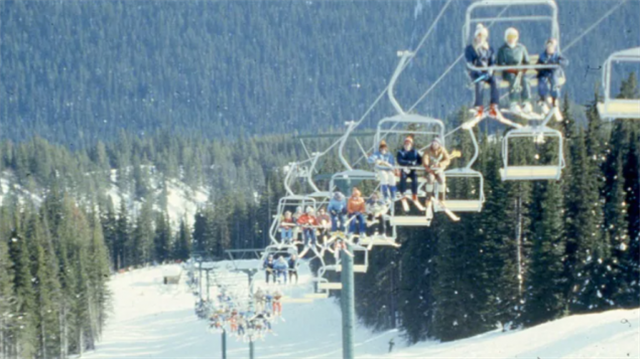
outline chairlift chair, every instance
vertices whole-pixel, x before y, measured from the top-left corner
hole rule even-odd
[[[406,136],[406,135],[423,136],[430,138],[439,137],[442,141],[442,145],[445,146],[445,128],[444,124],[441,120],[415,114],[400,113],[400,114],[380,120],[376,132],[374,143],[378,143],[382,140],[387,138],[391,135]],[[397,226],[428,226],[428,222],[426,221],[424,216],[413,216],[397,213],[393,213],[389,219],[391,225],[394,231],[394,237]],[[425,182],[424,175],[418,178],[421,184]],[[423,170],[421,164],[413,168],[419,171]],[[415,125],[415,128],[407,128],[408,125]],[[419,196],[421,194],[419,189]]]
[[[353,269],[354,273],[366,273],[368,268],[368,252],[367,248],[357,244],[351,244],[349,249],[354,256],[354,260]],[[337,273],[342,271],[342,264],[337,264],[335,269]],[[357,256],[360,260],[360,253],[362,256],[362,261],[356,264],[355,262]]]
[[[297,207],[302,207],[303,211],[309,206],[312,206],[316,211],[318,207],[318,203],[315,198],[308,196],[292,195],[283,197],[279,201],[277,211],[272,223],[269,233],[272,245],[280,245],[284,244],[281,239],[278,239],[278,234],[282,220],[286,211],[293,209],[291,212],[293,213]]]
[[[471,168],[477,159],[479,154],[479,148],[475,134],[471,128],[466,128],[467,131],[471,137],[474,148],[474,154],[465,167],[452,169],[444,171],[444,177],[445,197],[446,207],[453,212],[481,212],[485,200],[484,191],[484,178],[482,173]],[[447,194],[447,181],[450,179],[461,179],[474,181],[478,181],[478,194],[472,198],[456,199],[450,199],[446,198]]]
[[[612,65],[621,62],[627,62],[640,63],[640,47],[636,47],[616,52],[610,55],[604,63],[602,73],[602,82],[604,90],[604,94],[603,101],[597,104],[598,111],[603,118],[608,119],[640,119],[640,99],[625,99],[611,98],[611,79]]]
[[[558,43],[557,51],[560,51],[560,33],[557,3],[553,0],[480,0],[473,3],[467,8],[465,20],[462,30],[462,42],[463,50],[473,39],[473,35],[475,27],[478,23],[495,23],[510,22],[516,24],[527,22],[549,23],[549,37],[556,39]],[[498,73],[504,70],[526,70],[525,74],[530,85],[534,87],[538,85],[536,74],[538,69],[560,68],[560,65],[537,65],[538,55],[530,55],[530,63],[516,66],[492,66],[484,68],[479,68],[467,63],[467,70],[476,71],[484,71],[493,70]],[[484,9],[503,8],[508,6],[528,9],[534,13],[529,14],[514,16],[477,17],[476,13]],[[534,8],[542,6],[547,7],[550,11],[541,14]],[[508,82],[503,80],[498,82],[498,88],[508,88]],[[566,82],[565,76],[561,73],[558,84],[561,86]],[[484,85],[488,88],[488,83]]]
[[[562,170],[565,166],[563,150],[563,137],[560,131],[542,125],[535,127],[529,126],[509,131],[503,139],[502,148],[503,166],[500,170],[501,177],[503,181],[510,180],[560,180]],[[516,138],[530,138],[533,140],[540,137],[547,138],[554,138],[558,140],[558,157],[557,162],[547,165],[509,165],[509,156],[510,150],[509,141]]]

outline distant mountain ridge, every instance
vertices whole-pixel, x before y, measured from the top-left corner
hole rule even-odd
[[[446,1],[342,1],[338,2],[300,1],[244,2],[240,1],[142,1],[66,1],[62,2],[0,1],[0,136],[20,141],[35,135],[74,147],[90,146],[99,140],[114,140],[120,130],[141,136],[160,128],[180,133],[214,137],[273,133],[312,132],[359,118],[386,84],[396,64],[396,51],[415,47]],[[583,103],[593,97],[594,87],[600,80],[599,66],[610,52],[639,45],[640,31],[636,22],[640,1],[629,0],[566,53],[571,60],[566,88],[575,102]],[[397,94],[400,101],[408,108],[462,52],[461,27],[468,1],[453,1],[420,52],[399,80]],[[461,64],[415,109],[419,112],[441,117],[472,101]],[[578,37],[616,3],[608,1],[583,1],[559,0],[561,39],[565,45]],[[535,54],[549,35],[545,27],[521,23],[522,40]],[[393,112],[385,99],[372,114],[366,126]],[[502,42],[502,27],[492,28],[491,41],[495,48]],[[514,6],[504,14],[518,14]]]

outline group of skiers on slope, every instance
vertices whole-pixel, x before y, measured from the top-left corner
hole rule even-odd
[[[225,330],[246,342],[258,338],[263,338],[266,333],[272,333],[272,322],[282,314],[282,293],[277,289],[272,293],[269,291],[264,292],[259,288],[254,295],[255,311],[251,309],[243,312],[238,311],[232,304],[229,297],[222,293],[218,296],[218,308],[213,311],[209,319],[211,328]]]
[[[294,284],[293,278],[295,277],[295,285],[298,283],[298,256],[295,254],[291,254],[287,260],[282,254],[275,259],[273,254],[268,255],[263,264],[263,269],[265,270],[266,282],[269,283],[272,276],[273,280],[273,283],[280,284],[280,283],[287,284],[287,274],[291,284]]]
[[[465,56],[467,63],[477,68],[495,66],[517,66],[530,64],[530,58],[526,47],[519,40],[518,30],[512,27],[507,29],[504,36],[505,43],[499,48],[497,54],[489,44],[489,30],[481,24],[478,24],[471,44],[466,47]],[[546,68],[537,70],[539,101],[543,114],[547,114],[552,110],[556,119],[560,119],[559,103],[560,89],[560,79],[563,75],[562,69],[568,65],[568,60],[559,53],[557,39],[550,38],[546,41],[544,50],[539,54],[537,65],[559,65],[559,68]],[[515,114],[529,114],[533,111],[530,84],[525,74],[527,70],[521,69],[508,69],[502,72],[502,79],[509,83],[509,110]],[[495,118],[499,117],[498,108],[500,97],[496,77],[493,71],[471,70],[469,74],[475,86],[475,112],[479,115],[483,115],[483,84],[489,84],[490,90],[490,106],[489,115]]]
[[[452,157],[442,144],[442,140],[438,137],[434,138],[428,147],[427,146],[422,154],[414,147],[414,141],[413,137],[409,136],[404,139],[403,147],[397,152],[397,166],[393,156],[389,153],[387,143],[383,139],[379,145],[379,149],[372,154],[368,159],[369,163],[373,164],[380,182],[385,201],[392,201],[396,199],[398,190],[396,187],[396,174],[400,176],[399,187],[399,191],[402,196],[407,189],[407,180],[411,178],[411,186],[412,200],[417,202],[418,186],[418,178],[417,169],[424,169],[426,174],[426,186],[427,192],[432,192],[435,180],[442,186],[444,182],[444,176],[443,172],[449,165]]]

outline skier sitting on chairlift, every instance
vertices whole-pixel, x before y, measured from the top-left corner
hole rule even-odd
[[[509,89],[510,111],[517,115],[521,113],[528,114],[532,112],[530,85],[525,75],[527,70],[517,69],[509,69],[503,71],[502,77],[509,83]],[[497,56],[497,64],[500,66],[513,66],[528,65],[530,61],[527,49],[524,45],[518,42],[519,36],[518,30],[512,27],[506,30],[505,35],[505,44],[500,47]],[[519,98],[522,103],[522,109],[518,103]]]
[[[258,288],[254,294],[254,299],[256,306],[256,310],[257,312],[261,312],[265,310],[265,295],[261,288]]]
[[[440,186],[439,190],[442,194],[442,198],[444,198],[444,188],[442,188],[444,181],[444,170],[450,165],[451,158],[447,150],[442,145],[442,140],[437,136],[426,149],[423,155],[423,165],[426,171],[426,192],[431,193],[433,192],[434,181],[437,181]]]
[[[540,99],[540,104],[543,114],[547,115],[552,108],[557,121],[562,121],[562,117],[559,109],[560,85],[559,80],[562,75],[562,69],[539,69],[537,74],[538,80],[538,88]],[[545,43],[545,50],[539,55],[538,64],[555,64],[559,65],[563,68],[568,65],[568,60],[560,54],[557,49],[558,41],[552,38]]]
[[[315,216],[315,211],[313,207],[309,206],[304,214],[299,217],[297,222],[303,229],[304,243],[306,247],[309,247],[311,241],[311,246],[315,246],[317,241],[316,232],[316,227],[318,226],[318,222]]]
[[[282,313],[282,305],[281,301],[282,297],[282,294],[279,289],[276,289],[273,296],[273,315],[276,316],[280,316]]]
[[[475,89],[475,112],[477,117],[482,117],[484,112],[483,101],[483,87],[486,82],[490,87],[490,110],[489,115],[494,118],[498,117],[498,106],[500,98],[496,80],[493,71],[479,71],[473,70],[468,73],[473,81]],[[476,67],[487,67],[495,65],[495,54],[493,48],[489,45],[488,40],[489,33],[487,28],[479,23],[476,28],[474,39],[472,44],[468,45],[465,50],[465,56],[467,63]]]
[[[284,243],[289,244],[291,243],[293,236],[293,232],[296,225],[295,221],[293,219],[291,211],[285,211],[284,217],[281,221],[280,225],[281,239]]]
[[[332,223],[330,216],[326,213],[324,208],[320,208],[317,218],[317,220],[320,226],[319,231],[321,242],[323,245],[327,242],[329,232],[332,227]]]
[[[331,220],[331,231],[334,232],[338,231],[345,232],[345,216],[347,213],[347,205],[344,196],[340,191],[336,191],[330,201],[328,206],[328,210],[330,214]]]
[[[366,224],[364,216],[366,212],[365,200],[361,197],[361,193],[358,188],[353,187],[352,194],[348,201],[347,206],[347,210],[349,215],[350,221],[350,234],[355,236],[356,228],[356,220],[359,224],[358,231],[358,235],[362,237],[366,236]]]
[[[419,166],[422,161],[422,157],[417,150],[413,148],[414,142],[412,137],[408,136],[404,141],[404,145],[402,149],[398,151],[397,160],[400,167],[412,167]],[[414,168],[405,168],[400,171],[401,176],[399,185],[401,194],[402,196],[406,190],[407,182],[407,178],[411,178],[411,185],[412,199],[417,202],[418,184],[417,174]]]
[[[378,235],[385,236],[386,225],[384,217],[387,207],[384,201],[379,198],[378,194],[374,192],[369,198],[366,202],[367,218],[369,222],[376,222],[376,227],[370,226],[369,229],[372,233],[368,233],[371,235]]]
[[[381,188],[384,199],[392,201],[395,200],[397,190],[396,186],[395,167],[395,161],[393,156],[388,151],[387,143],[383,140],[379,143],[379,150],[374,152],[368,159],[369,163],[374,165],[378,178],[381,184]]]
[[[293,233],[293,238],[294,242],[300,242],[300,235],[302,232],[302,230],[298,224],[298,219],[304,214],[302,206],[298,206],[295,212],[292,216],[293,221],[297,224],[294,228]]]
[[[274,258],[272,254],[269,254],[267,258],[263,264],[263,269],[265,269],[266,283],[269,283],[269,276],[273,276],[274,283],[276,279],[274,273]]]
[[[295,284],[299,283],[298,282],[298,276],[297,269],[298,263],[297,256],[296,254],[292,254],[288,261],[289,273],[289,280],[293,285],[293,278],[295,275]]]
[[[282,279],[282,283],[286,284],[287,282],[287,275],[288,265],[286,261],[283,256],[279,256],[279,257],[274,264],[274,268],[275,272],[274,281],[276,283],[281,283],[281,277]]]

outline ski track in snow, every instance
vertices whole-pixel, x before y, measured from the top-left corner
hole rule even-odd
[[[640,309],[628,310],[615,310],[598,314],[578,315],[543,324],[533,328],[503,333],[498,330],[460,341],[444,343],[429,340],[407,348],[398,330],[374,333],[360,326],[356,329],[355,350],[358,357],[370,359],[403,358],[516,358],[520,359],[583,358],[640,358]],[[113,295],[113,311],[96,350],[82,356],[88,359],[181,358],[220,358],[221,334],[209,330],[207,322],[196,318],[194,311],[195,298],[182,279],[179,285],[162,285],[162,274],[168,268],[157,267],[141,269],[113,276],[110,285]],[[264,341],[256,341],[255,346],[256,358],[265,359],[296,358],[342,358],[340,307],[334,299],[321,299],[309,304],[283,303],[283,316],[287,321],[275,323],[273,329],[276,335],[267,335]],[[300,285],[293,287],[287,287],[284,291],[287,296],[298,297],[311,292],[311,274],[304,262],[300,269]],[[227,335],[227,358],[249,358],[248,344]],[[245,274],[235,274],[239,280],[238,291],[246,291]],[[392,353],[388,353],[388,342],[393,337],[396,344]],[[265,288],[263,273],[258,273],[256,280]],[[211,297],[215,297],[215,291],[212,287]]]

